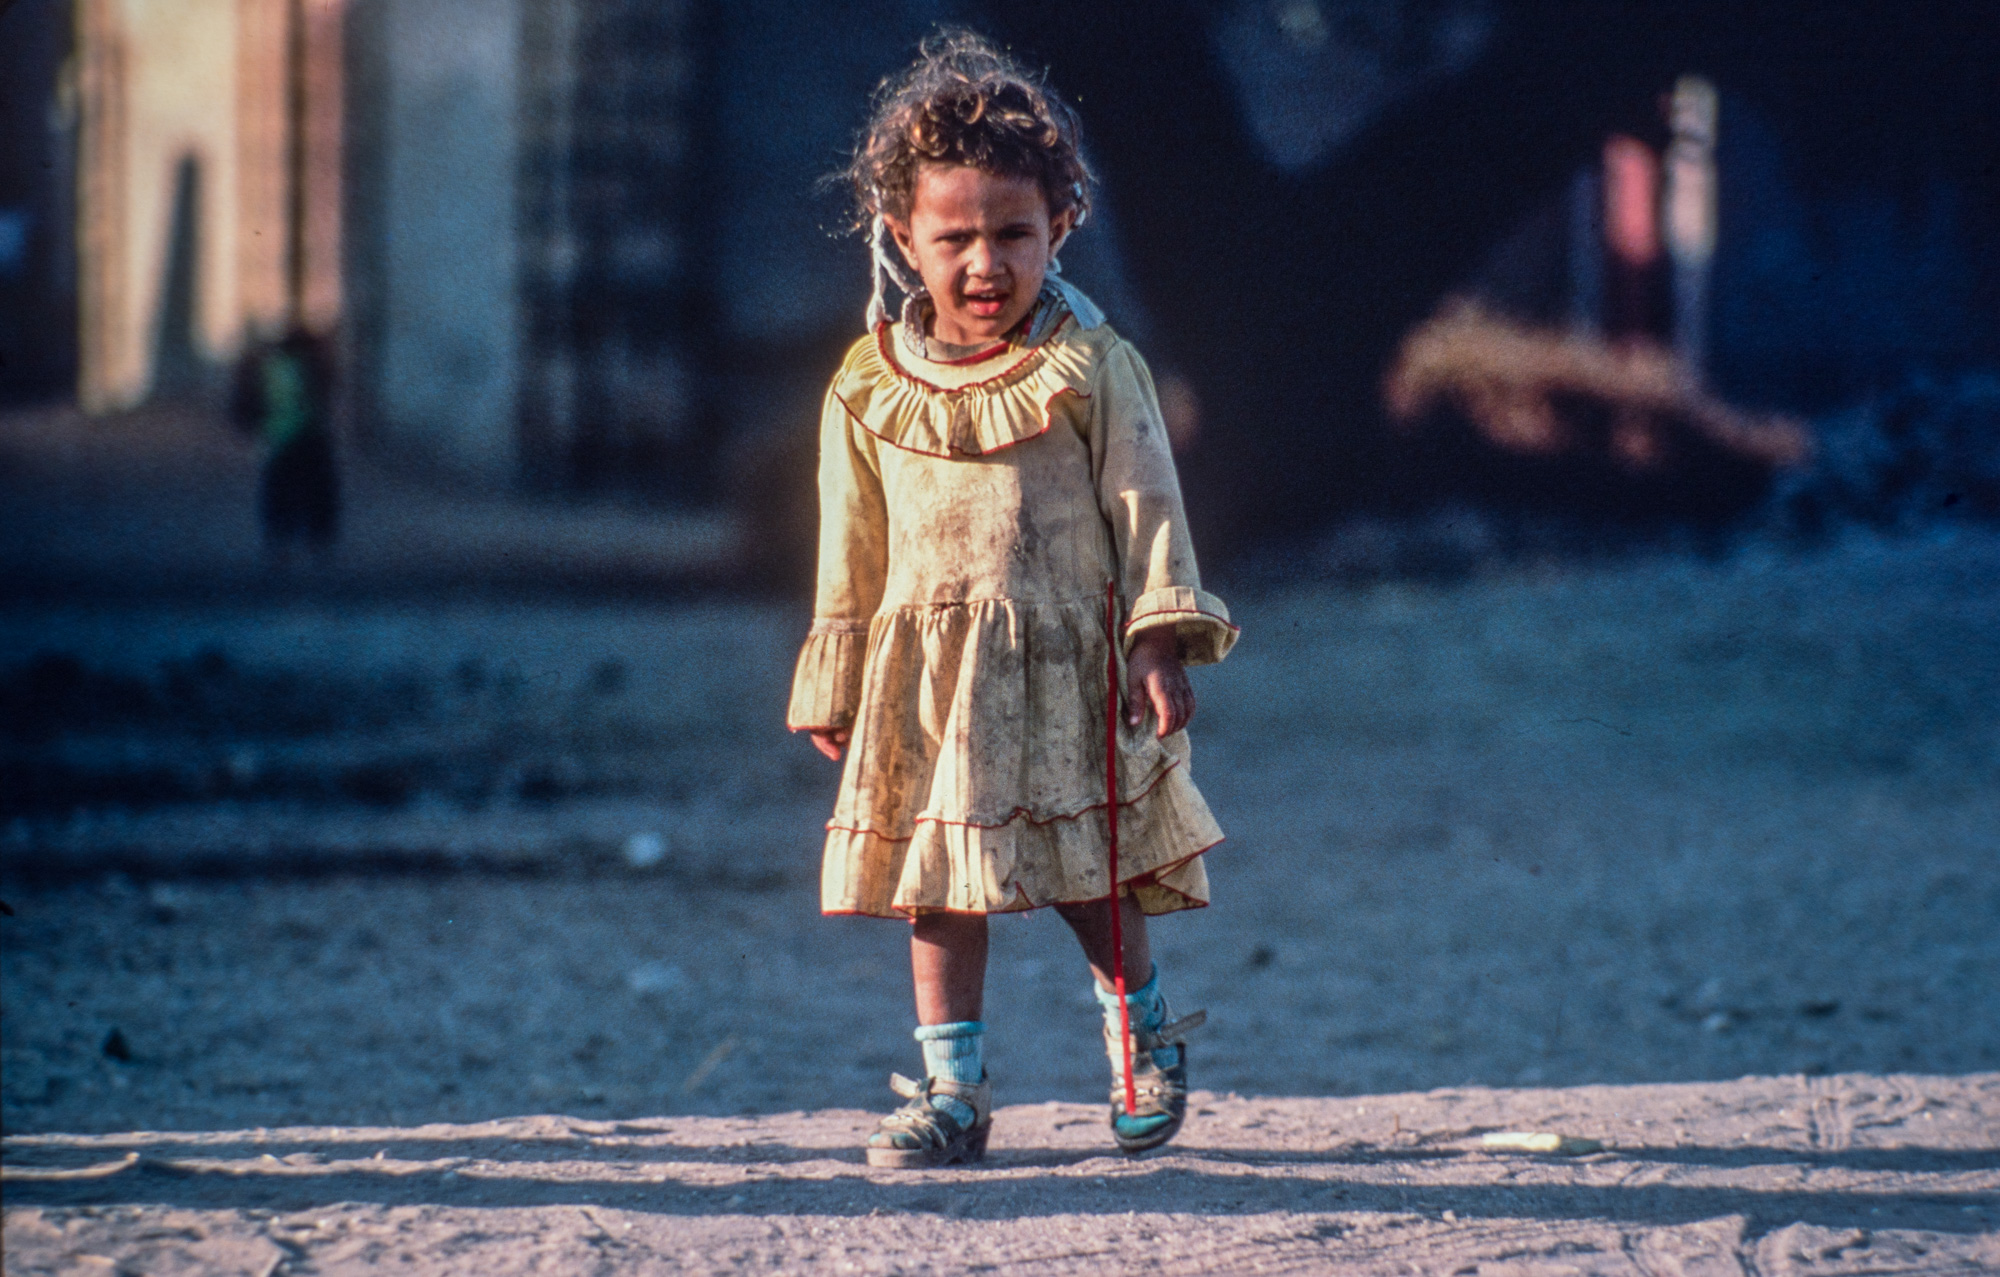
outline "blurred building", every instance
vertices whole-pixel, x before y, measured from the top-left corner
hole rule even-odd
[[[766,0],[15,0],[0,28],[0,375],[10,386],[75,384],[90,411],[117,411],[158,390],[201,385],[249,339],[294,321],[335,334],[343,357],[345,438],[404,470],[495,490],[634,492],[680,502],[781,487],[780,508],[803,501],[816,402],[843,346],[857,334],[866,272],[838,193],[815,187],[850,147],[870,90],[938,23],[966,22],[1004,39],[1078,103],[1107,198],[1064,264],[1143,345],[1190,422],[1189,499],[1213,544],[1365,508],[1409,509],[1502,485],[1486,454],[1413,445],[1385,424],[1380,387],[1404,339],[1459,295],[1520,323],[1669,342],[1716,396],[1756,408],[1823,414],[1912,376],[2000,364],[1993,143],[2000,30],[1987,3],[1946,3],[1916,19],[1887,4],[1853,4],[1804,25],[1783,9],[1697,0],[1549,7],[1490,0],[1251,0],[1075,7],[1044,0],[894,0],[844,7]],[[1602,475],[1565,475],[1549,492],[1597,491]]]
[[[68,125],[39,144],[77,169],[35,182],[49,208],[34,225],[74,231],[79,271],[43,291],[77,299],[77,353],[68,367],[90,412],[122,411],[156,392],[207,386],[247,342],[295,322],[336,337],[342,354],[345,432],[351,443],[414,473],[489,489],[574,492],[613,489],[678,500],[711,498],[737,473],[769,461],[759,438],[813,420],[826,375],[857,329],[866,287],[863,249],[845,230],[844,195],[818,183],[841,164],[872,90],[937,23],[977,16],[939,0],[893,0],[844,12],[774,0],[184,0],[23,0],[4,22],[42,37],[19,61],[41,79],[17,95],[28,112],[68,102]],[[1143,327],[1105,215],[1068,255],[1067,267],[1129,327]],[[8,173],[42,172],[26,154]],[[0,271],[10,224],[0,215]],[[51,316],[43,298],[20,311]]]
[[[247,338],[274,334],[290,321],[330,328],[339,312],[340,55],[337,0],[73,0],[74,48],[65,68],[75,113],[79,399],[90,412],[128,408],[156,390],[201,382],[207,369],[233,358]]]
[[[681,0],[187,0],[28,0],[52,34],[75,37],[73,55],[40,51],[33,64],[74,82],[75,129],[49,149],[77,156],[81,402],[95,413],[127,408],[155,392],[200,383],[250,339],[294,321],[339,334],[346,368],[346,420],[354,442],[411,469],[492,489],[638,488],[667,497],[703,496],[715,485],[722,436],[801,409],[798,396],[716,348],[814,346],[852,326],[864,280],[853,245],[836,242],[838,207],[814,197],[814,180],[837,164],[870,87],[945,10],[930,4],[887,5],[846,17],[787,2],[730,7]],[[736,402],[718,429],[718,387]]]

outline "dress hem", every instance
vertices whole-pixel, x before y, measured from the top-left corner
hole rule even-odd
[[[859,909],[821,909],[821,915],[827,917],[873,917],[909,921],[926,914],[945,913],[972,916],[989,916],[1032,912],[1039,909],[1101,902],[1107,898],[1104,894],[1073,900],[1031,901],[1017,885],[1015,889],[1016,899],[1022,902],[999,909],[962,909],[945,906],[918,906],[903,908],[891,905],[886,913]],[[1172,908],[1152,911],[1141,910],[1151,917],[1209,907],[1211,901],[1187,895],[1159,882],[1160,878],[1191,863],[1223,843],[1227,838],[1220,838],[1196,851],[1168,864],[1144,871],[1118,884],[1120,896],[1133,895],[1137,888],[1151,888],[1170,893],[1182,902]]]

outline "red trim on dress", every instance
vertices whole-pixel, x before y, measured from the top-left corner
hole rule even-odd
[[[1126,636],[1130,638],[1132,627],[1140,622],[1163,616],[1196,615],[1206,617],[1224,625],[1234,633],[1240,633],[1240,627],[1215,614],[1199,609],[1160,609],[1145,613],[1133,618],[1126,623],[1125,630]]]
[[[943,366],[952,367],[967,366],[987,360],[1011,346],[1011,341],[1007,339],[1011,334],[1024,332],[1029,326],[1035,315],[1035,308],[1031,307],[1027,315],[996,344],[980,352],[954,360],[934,360],[925,355],[926,361]]]
[[[828,831],[871,836],[886,842],[911,842],[915,837],[914,826],[926,824],[987,830],[999,829],[1024,819],[1031,824],[1041,826],[1063,821],[1080,819],[1092,812],[1103,810],[1110,804],[1100,802],[1071,813],[1036,819],[1027,809],[1017,807],[1007,819],[991,824],[920,816],[912,820],[913,834],[902,837],[890,836],[871,829],[835,825],[830,819],[825,827]],[[1121,807],[1132,806],[1152,792],[1182,761],[1173,758],[1141,791],[1119,801]]]
[[[1044,340],[1028,350],[1024,357],[992,377],[957,388],[944,387],[926,381],[901,365],[896,359],[888,342],[889,320],[877,325],[875,332],[878,352],[890,369],[904,379],[933,391],[949,394],[956,394],[990,385],[1006,378],[1024,367],[1027,363],[1044,354],[1056,337],[1074,317],[1067,312]]]
[[[989,360],[1011,347],[1011,342],[1003,341],[975,354],[952,360],[937,360],[926,357],[928,362],[948,367],[957,367],[968,366]]]

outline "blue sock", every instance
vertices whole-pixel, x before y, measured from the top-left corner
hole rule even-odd
[[[914,1034],[921,1047],[928,1077],[974,1085],[984,1080],[983,1051],[984,1024],[978,1020],[917,1027]],[[953,1117],[961,1126],[970,1127],[977,1115],[972,1106],[957,1098],[938,1095],[931,1098],[933,1107]]]
[[[1158,1030],[1166,1021],[1168,1007],[1159,987],[1159,974],[1155,964],[1145,985],[1127,994],[1124,1000],[1128,1008],[1131,1027],[1135,1033]],[[1122,1073],[1123,1066],[1119,1008],[1120,1000],[1115,991],[1106,990],[1093,981],[1093,989],[1104,1015],[1112,1045],[1110,1052],[1114,1075]],[[1120,1111],[1113,1114],[1115,1128],[1130,1136],[1144,1135],[1173,1119],[1164,1113],[1150,1116],[1129,1117]],[[1150,1052],[1150,1059],[1157,1068],[1170,1068],[1180,1063],[1180,1047],[1166,1046]]]
[[[1157,1030],[1166,1022],[1167,1004],[1161,991],[1158,969],[1155,963],[1145,985],[1125,996],[1131,1027],[1136,1032]],[[1102,1010],[1113,1041],[1117,1041],[1120,1031],[1119,999],[1115,991],[1105,989],[1093,981],[1093,990]],[[1153,1061],[1161,1067],[1170,1067],[1179,1061],[1179,1047],[1170,1046],[1152,1052]]]

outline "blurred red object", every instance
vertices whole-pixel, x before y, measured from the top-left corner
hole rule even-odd
[[[1660,164],[1651,147],[1629,136],[1613,135],[1605,144],[1603,158],[1605,181],[1605,206],[1604,227],[1607,246],[1617,259],[1634,267],[1648,267],[1660,257],[1659,206]]]

